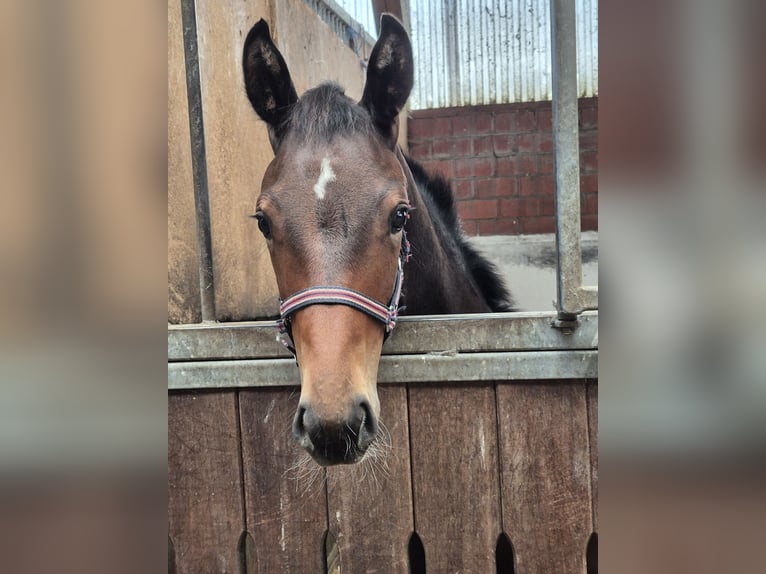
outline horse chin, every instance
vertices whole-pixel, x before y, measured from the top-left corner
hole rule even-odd
[[[356,464],[362,461],[367,452],[367,449],[363,449],[354,448],[340,457],[333,454],[322,448],[306,448],[307,451],[318,465],[325,467]]]

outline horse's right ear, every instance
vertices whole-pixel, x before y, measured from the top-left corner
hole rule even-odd
[[[380,35],[372,51],[368,64],[367,75],[361,105],[369,111],[378,130],[391,147],[395,147],[398,134],[398,115],[408,98],[414,82],[413,54],[411,44],[406,31],[402,25],[394,16],[384,13],[381,17]]]
[[[262,18],[249,31],[244,46],[242,64],[247,95],[255,111],[268,124],[272,147],[279,140],[284,123],[292,105],[297,102],[298,97],[284,59],[272,41],[268,25]]]

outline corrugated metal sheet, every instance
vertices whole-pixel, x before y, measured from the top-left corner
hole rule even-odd
[[[548,100],[552,99],[551,84],[551,53],[549,0],[454,0],[442,2],[410,0],[411,30],[416,62],[416,85],[410,100],[412,109]],[[578,96],[590,96],[598,94],[598,23],[597,0],[577,0]]]
[[[410,101],[411,108],[415,109],[552,100],[551,67],[550,0],[410,0],[410,21],[415,61],[415,85]],[[598,95],[598,0],[576,0],[577,36],[578,97]],[[370,0],[337,0],[338,4],[373,36],[377,35]]]

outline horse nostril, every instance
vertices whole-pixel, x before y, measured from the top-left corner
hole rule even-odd
[[[293,432],[295,437],[300,441],[307,433],[304,418],[306,414],[306,407],[300,405],[297,411],[293,421]]]
[[[372,410],[368,401],[362,399],[358,404],[357,411],[360,417],[360,424],[359,443],[363,442],[363,439],[370,440],[377,434],[378,427],[376,418]],[[364,435],[368,435],[365,438]]]

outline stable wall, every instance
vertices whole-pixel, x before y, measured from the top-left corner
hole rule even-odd
[[[365,73],[362,63],[370,47],[362,46],[359,55],[345,45],[329,26],[302,0],[265,1],[177,0],[168,3],[168,319],[172,323],[193,323],[202,320],[194,185],[202,188],[209,198],[213,277],[205,286],[214,290],[215,321],[233,321],[277,315],[277,289],[265,242],[251,218],[265,169],[273,157],[265,125],[255,114],[245,94],[241,65],[243,44],[250,27],[262,17],[268,21],[275,42],[286,60],[299,95],[323,80],[338,81],[352,98],[361,98]],[[184,54],[184,13],[188,21],[196,19],[196,26],[186,28],[186,41],[195,30],[198,48]],[[200,106],[194,106],[187,97],[187,88],[195,85],[193,61],[199,60],[197,85],[201,98]]]

